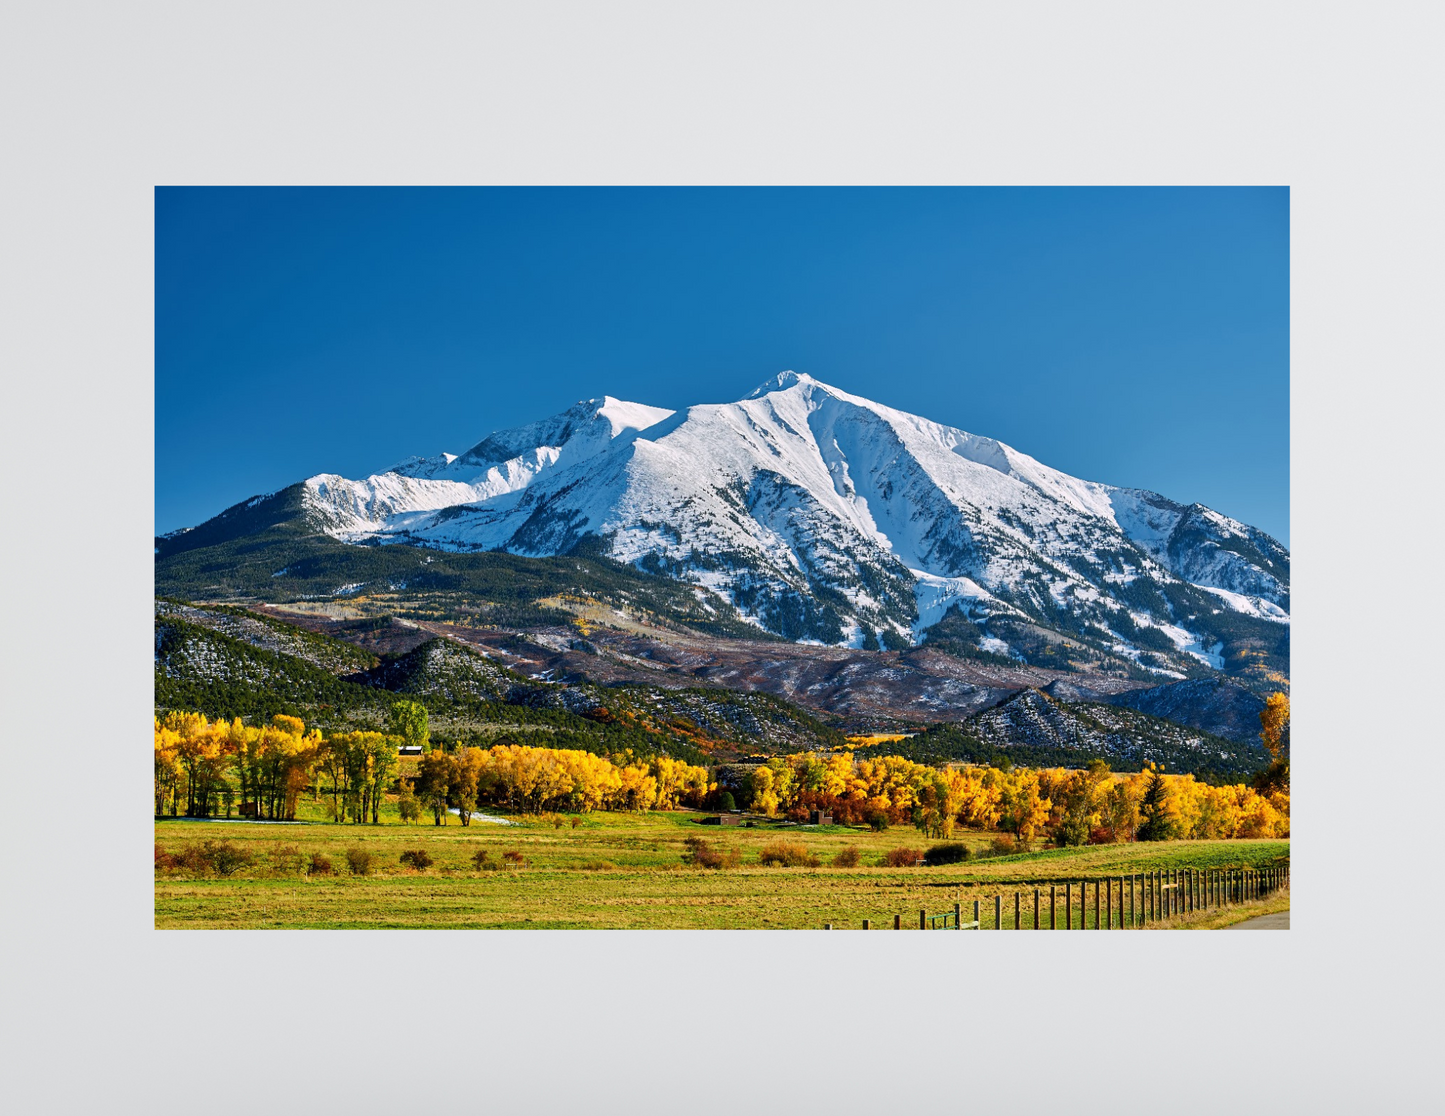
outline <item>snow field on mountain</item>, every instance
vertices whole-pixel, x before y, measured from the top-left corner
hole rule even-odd
[[[1142,654],[1108,619],[1127,609],[1139,626],[1158,628],[1181,655],[1220,669],[1219,641],[1187,629],[1188,617],[1174,616],[1159,592],[1187,582],[1208,590],[1224,611],[1287,624],[1287,552],[1266,536],[1211,509],[1070,477],[1004,444],[880,405],[794,373],[784,373],[736,403],[696,405],[680,413],[612,399],[586,401],[551,419],[491,435],[462,455],[415,458],[361,482],[324,474],[306,482],[307,499],[324,531],[347,541],[405,541],[452,549],[501,549],[528,556],[565,553],[585,535],[601,537],[619,562],[660,567],[731,603],[750,621],[776,631],[787,615],[795,638],[854,644],[885,628],[916,641],[959,600],[1048,623],[1051,610],[1071,614],[1136,662]]]

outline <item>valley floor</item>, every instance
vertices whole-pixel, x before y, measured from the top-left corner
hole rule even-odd
[[[925,849],[936,842],[902,827],[881,833],[838,827],[801,827],[761,822],[753,829],[697,825],[700,814],[681,811],[640,815],[590,814],[574,829],[569,818],[522,819],[518,825],[474,824],[357,826],[318,822],[288,825],[157,820],[155,842],[172,855],[207,841],[225,840],[253,855],[252,863],[226,878],[175,869],[156,872],[155,925],[159,928],[691,928],[703,929],[860,927],[869,918],[874,928],[891,928],[895,913],[909,929],[917,926],[920,908],[933,914],[981,900],[989,928],[994,895],[1004,895],[1005,928],[1012,928],[1013,894],[1023,891],[1024,927],[1032,926],[1033,888],[1042,887],[1041,926],[1048,927],[1048,886],[1057,886],[1061,927],[1064,883],[1176,868],[1263,868],[1288,863],[1288,840],[1187,841],[1096,846],[972,860],[958,865],[904,868],[873,867],[889,849]],[[763,846],[781,840],[803,843],[825,868],[775,868],[756,863]],[[698,837],[741,856],[740,867],[712,871],[682,863],[687,837]],[[1254,914],[1289,908],[1287,892],[1259,903],[1194,916],[1179,925],[1222,926]],[[309,876],[282,868],[289,849],[330,858],[334,874]],[[471,857],[484,848],[497,863],[507,851],[521,854],[524,868],[477,872]],[[347,871],[347,849],[371,852],[376,869],[372,875],[352,876]],[[420,873],[398,863],[403,850],[424,849],[435,863]],[[861,867],[826,867],[846,845],[860,850]],[[994,835],[967,831],[953,838],[981,854]]]

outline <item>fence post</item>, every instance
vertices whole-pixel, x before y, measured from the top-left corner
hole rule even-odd
[[[1129,885],[1129,927],[1134,929],[1137,925],[1135,914],[1135,896],[1136,874],[1130,873],[1128,877]],[[1123,913],[1121,909],[1121,923],[1122,921]]]
[[[926,922],[926,909],[920,909],[920,914],[919,929],[923,930],[927,929]]]
[[[1114,890],[1112,884],[1112,879],[1106,878],[1104,882],[1106,890],[1105,908],[1106,920],[1105,928],[1113,929],[1113,900]]]
[[[995,896],[995,930],[1002,929],[1001,917],[1002,909],[1001,905],[1002,901],[1001,893]]]
[[[866,931],[870,929],[870,919],[862,919],[862,929]]]
[[[896,930],[901,929],[901,915],[895,913],[894,920],[894,929]]]
[[[1035,887],[1033,897],[1033,930],[1039,930],[1040,899],[1040,891]]]
[[[1065,891],[1066,929],[1072,929],[1072,882],[1066,882]]]
[[[1056,929],[1056,885],[1050,885],[1050,930]]]
[[[828,923],[825,923],[823,928],[830,931],[834,928],[831,922]]]
[[[961,904],[955,901],[953,909],[955,921],[955,930],[961,930]]]
[[[1015,894],[1014,915],[1014,929],[1018,931],[1021,927],[1021,904],[1020,893],[1016,890]]]
[[[974,929],[980,929],[981,927],[979,911],[979,900],[973,900],[973,915]]]
[[[1100,882],[1096,880],[1094,883],[1094,903],[1095,929],[1101,929],[1100,920]]]

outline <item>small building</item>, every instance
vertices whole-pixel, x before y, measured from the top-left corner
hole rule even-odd
[[[810,810],[810,820],[809,824],[816,825],[833,825],[833,820],[831,814],[816,809]]]
[[[701,824],[708,825],[731,826],[737,826],[741,824],[742,819],[740,814],[734,813],[725,813],[715,816],[711,816],[701,819]]]

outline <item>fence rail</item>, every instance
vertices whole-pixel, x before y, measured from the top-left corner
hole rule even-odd
[[[1174,870],[1064,881],[1061,905],[1058,883],[1047,886],[1047,929],[1134,929],[1193,913],[1226,908],[1261,899],[1289,887],[1289,865],[1264,869]],[[972,919],[965,922],[961,903],[954,903],[952,910],[933,914],[920,908],[918,929],[1005,929],[1004,892],[992,896],[992,924],[987,926],[981,916],[981,899],[972,902]],[[1013,891],[1012,930],[1025,928],[1024,892]],[[1032,888],[1032,929],[1041,929],[1043,889]],[[893,929],[903,928],[902,914],[893,915]],[[862,929],[872,929],[872,920],[864,919]],[[1076,926],[1075,922],[1075,887],[1078,893]]]

